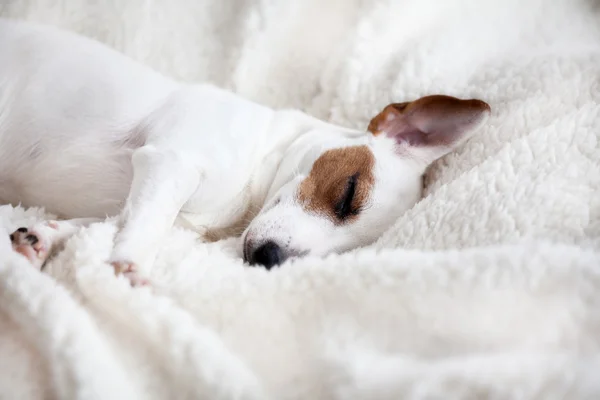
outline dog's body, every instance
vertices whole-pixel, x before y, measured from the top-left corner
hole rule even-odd
[[[172,81],[91,40],[56,30],[2,21],[0,28],[0,155],[0,198],[6,202],[40,205],[66,218],[115,215],[120,212],[128,195],[133,175],[131,160],[133,153],[144,145],[152,143],[163,151],[173,151],[193,169],[206,171],[203,189],[191,194],[182,209],[203,217],[200,224],[215,227],[227,226],[242,215],[249,200],[260,204],[265,189],[251,183],[256,172],[265,173],[265,160],[277,147],[277,139],[284,146],[295,132],[279,132],[278,138],[268,127],[275,120],[275,112],[219,89],[206,85],[188,87]],[[189,121],[178,121],[182,107],[194,107],[185,117]]]
[[[381,136],[331,125],[296,111],[275,111],[209,85],[185,85],[168,79],[93,40],[47,27],[0,20],[0,202],[44,207],[64,218],[119,216],[120,227],[111,261],[118,268],[131,271],[135,265],[150,262],[163,235],[177,218],[208,233],[243,226],[257,211],[262,210],[243,236],[245,259],[272,267],[290,256],[339,252],[372,242],[401,214],[421,198],[421,176],[428,164],[456,147],[483,123],[490,107],[477,100],[466,101],[440,96],[390,106],[373,120],[371,130]],[[441,132],[437,118],[445,122],[448,132]]]

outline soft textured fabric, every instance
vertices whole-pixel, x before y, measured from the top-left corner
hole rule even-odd
[[[596,0],[289,0],[105,0],[5,0],[0,3],[0,16],[45,22],[91,36],[168,75],[187,81],[210,81],[272,107],[293,107],[344,126],[365,127],[370,117],[387,104],[434,93],[481,98],[493,106],[490,121],[465,147],[435,163],[427,175],[426,197],[403,217],[374,245],[339,256],[302,260],[270,272],[243,266],[233,239],[211,244],[200,243],[193,232],[173,228],[150,275],[156,288],[132,289],[123,278],[116,279],[106,262],[116,228],[111,223],[97,224],[76,234],[42,274],[30,267],[22,257],[11,252],[6,232],[47,217],[41,209],[0,208],[0,398],[5,399],[382,399],[600,399],[600,50],[600,3]]]

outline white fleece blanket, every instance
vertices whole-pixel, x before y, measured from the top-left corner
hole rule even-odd
[[[165,73],[189,81],[209,80],[259,102],[278,107],[295,107],[339,124],[361,128],[385,104],[434,93],[483,98],[494,110],[488,125],[462,149],[436,163],[427,176],[427,195],[373,246],[340,256],[302,260],[273,272],[243,267],[233,240],[202,245],[190,231],[173,229],[150,275],[157,288],[132,289],[105,264],[116,228],[109,223],[95,225],[74,236],[43,274],[36,271],[10,250],[6,231],[0,232],[0,399],[390,399],[600,399],[600,23],[600,3],[596,0],[285,0],[106,0],[1,0],[0,15],[52,23],[96,38]],[[42,209],[0,208],[1,224],[7,232],[45,216]]]

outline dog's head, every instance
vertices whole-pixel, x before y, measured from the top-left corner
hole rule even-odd
[[[406,211],[418,201],[422,194],[422,177],[428,165],[451,151],[468,139],[486,121],[491,108],[481,100],[463,100],[446,96],[437,95],[425,97],[415,101],[388,105],[368,124],[370,133],[351,138],[320,128],[308,133],[284,159],[280,170],[292,171],[278,178],[284,181],[275,193],[270,193],[264,207],[246,230],[242,238],[245,261],[270,268],[289,258],[307,255],[322,255],[342,252],[372,243]],[[310,147],[311,138],[319,137],[321,146]]]

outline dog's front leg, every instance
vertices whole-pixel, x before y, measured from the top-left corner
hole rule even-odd
[[[196,190],[199,184],[200,173],[193,163],[186,162],[183,157],[172,150],[158,150],[154,145],[146,145],[135,151],[132,157],[133,171],[133,179],[129,195],[119,220],[120,224],[120,229],[115,238],[115,244],[110,261],[114,268],[116,273],[122,273],[130,278],[133,285],[144,283],[137,275],[137,268],[141,265],[151,264],[157,253],[157,249],[164,236],[172,226],[181,208]]]

